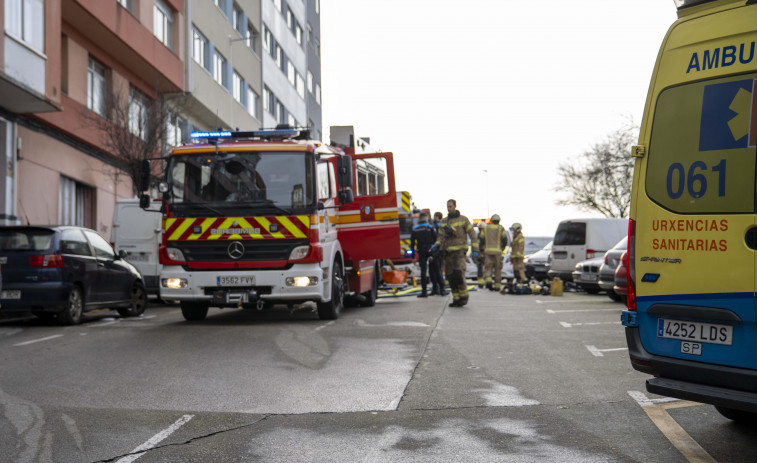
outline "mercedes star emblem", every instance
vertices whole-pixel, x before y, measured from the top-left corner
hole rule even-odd
[[[234,241],[228,246],[227,251],[229,257],[235,260],[239,259],[245,254],[245,249],[243,243],[239,241]]]

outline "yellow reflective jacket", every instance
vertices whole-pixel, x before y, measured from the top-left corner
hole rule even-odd
[[[439,231],[439,236],[436,243],[443,249],[449,251],[463,250],[467,251],[468,247],[468,237],[475,252],[479,248],[476,235],[472,225],[468,218],[462,215],[458,215],[457,217],[451,218],[448,216],[442,219]],[[449,227],[449,232],[445,232],[445,227]]]
[[[521,231],[516,231],[513,238],[511,248],[511,258],[524,258],[525,243],[525,239]]]
[[[507,234],[503,226],[499,224],[488,224],[485,229],[484,236],[484,247],[483,252],[487,255],[501,255],[508,243]]]

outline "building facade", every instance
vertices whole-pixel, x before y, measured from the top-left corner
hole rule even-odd
[[[310,127],[313,138],[319,139],[323,137],[321,122],[320,71],[320,0],[262,0],[263,64],[263,123],[265,127],[274,127],[280,124],[288,124],[294,127]]]

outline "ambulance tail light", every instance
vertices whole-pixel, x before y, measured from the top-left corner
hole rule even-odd
[[[636,225],[634,220],[629,220],[628,239],[628,249],[626,254],[627,282],[627,308],[631,311],[636,311],[637,308],[636,299],[635,268],[635,235]]]

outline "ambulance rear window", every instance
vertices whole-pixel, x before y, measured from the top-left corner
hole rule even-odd
[[[648,153],[645,187],[648,197],[667,210],[682,214],[733,213],[755,213],[755,146],[757,142],[757,118],[749,119],[757,100],[753,98],[756,74],[751,74],[697,82],[669,88],[659,95],[655,111]]]

